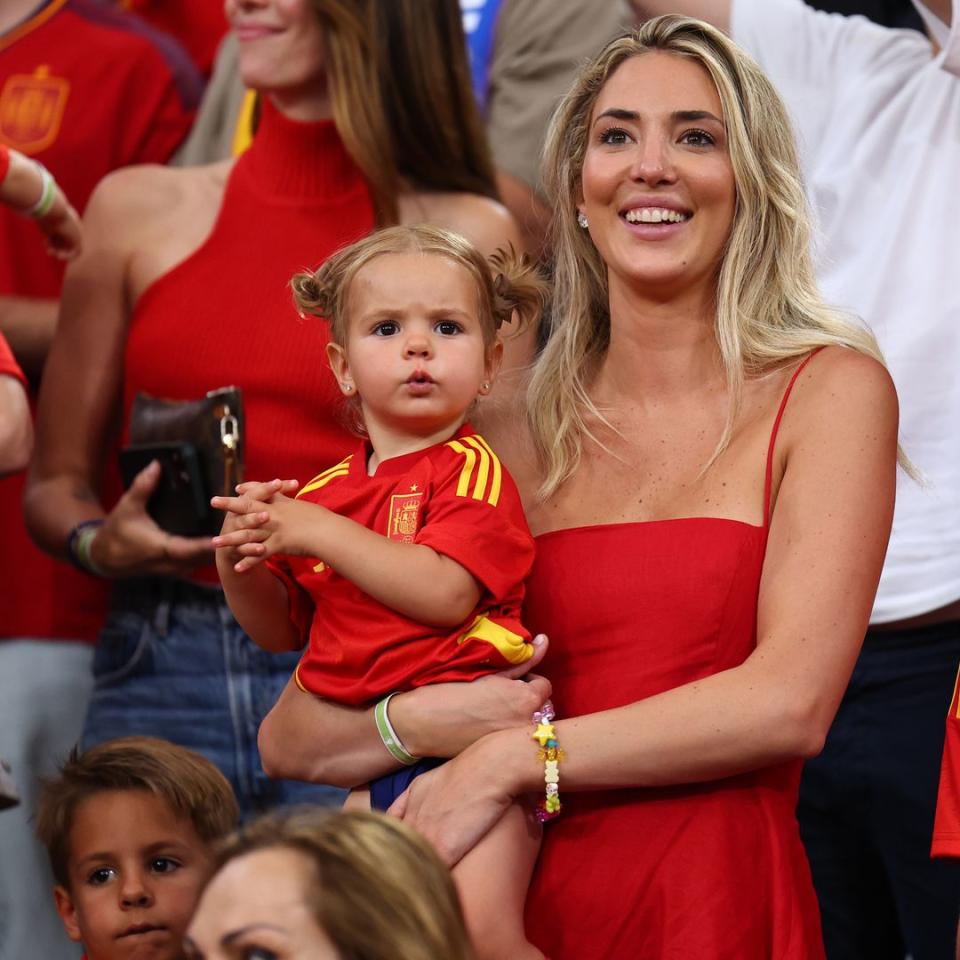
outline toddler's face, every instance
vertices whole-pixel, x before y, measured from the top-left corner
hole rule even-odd
[[[301,852],[277,847],[251,852],[228,862],[207,886],[190,927],[186,943],[186,956],[192,960],[235,960],[242,957],[282,960],[339,960],[339,953],[316,921],[305,901],[305,889],[317,882],[312,863]]]
[[[411,252],[380,255],[360,269],[353,278],[348,297],[349,332],[346,347],[330,346],[331,366],[347,395],[358,394],[369,433],[375,439],[378,430],[414,437],[426,437],[459,426],[477,395],[487,392],[499,363],[500,347],[487,351],[478,312],[479,296],[473,276],[464,266],[444,256]]]
[[[57,907],[70,938],[83,943],[90,960],[174,960],[181,956],[182,938],[210,868],[208,850],[190,822],[176,818],[164,800],[145,790],[117,790],[96,794],[78,805],[70,832],[69,890],[58,886],[55,891]]]

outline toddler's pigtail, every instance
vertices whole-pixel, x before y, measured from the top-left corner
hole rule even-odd
[[[548,284],[539,269],[527,255],[518,253],[511,243],[507,248],[501,248],[488,258],[494,276],[493,280],[494,294],[493,312],[497,328],[506,322],[516,321],[513,333],[518,332],[531,323],[535,323],[541,316],[548,298]]]
[[[300,316],[313,315],[330,321],[334,319],[339,283],[332,262],[338,258],[332,258],[316,270],[297,273],[290,281],[294,304]]]

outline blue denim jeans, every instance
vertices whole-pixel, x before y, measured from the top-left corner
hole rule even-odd
[[[299,654],[272,654],[259,649],[236,623],[219,589],[177,580],[118,581],[111,610],[98,641],[93,660],[94,686],[83,735],[84,747],[118,736],[138,734],[162,737],[201,753],[217,765],[234,787],[244,819],[275,806],[309,803],[338,806],[346,793],[334,787],[268,779],[262,768],[257,748],[257,731],[262,720],[278,698],[298,660]]]

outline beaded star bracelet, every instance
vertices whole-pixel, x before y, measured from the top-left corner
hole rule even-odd
[[[539,712],[534,713],[533,718],[536,727],[531,737],[539,742],[538,758],[544,765],[545,797],[537,803],[536,815],[539,822],[543,823],[559,816],[561,809],[559,794],[559,765],[565,758],[565,754],[559,747],[552,721],[555,715],[552,705],[548,700]]]

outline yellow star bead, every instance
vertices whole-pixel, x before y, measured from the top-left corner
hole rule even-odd
[[[539,741],[541,747],[545,747],[548,740],[555,739],[554,726],[550,723],[539,722],[537,726],[536,730],[531,734],[532,738]]]

